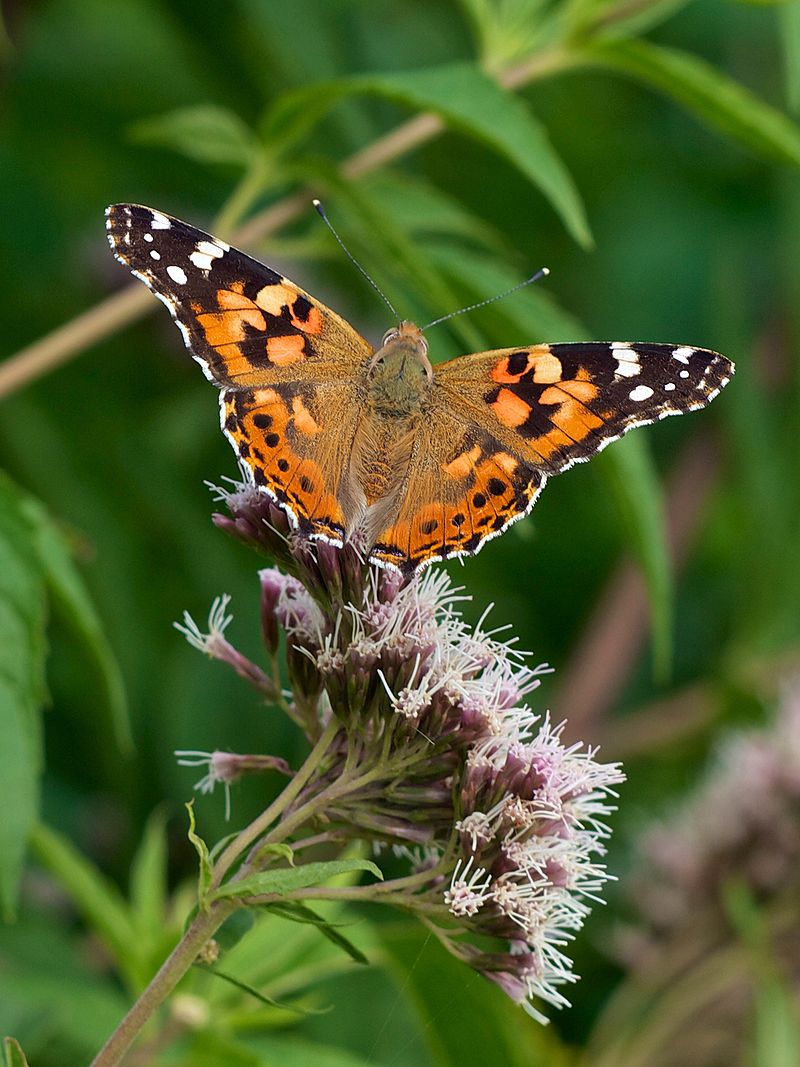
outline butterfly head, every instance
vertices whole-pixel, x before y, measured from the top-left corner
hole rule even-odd
[[[421,410],[429,393],[433,377],[432,367],[427,355],[428,345],[420,328],[409,321],[403,321],[385,333],[381,346],[369,361],[369,398],[378,410],[400,416],[410,415]]]

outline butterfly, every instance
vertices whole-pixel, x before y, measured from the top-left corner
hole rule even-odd
[[[299,533],[340,545],[352,539],[374,561],[407,574],[433,561],[474,553],[531,509],[549,477],[587,459],[634,427],[706,406],[728,382],[735,367],[725,356],[686,345],[616,342],[545,343],[469,354],[432,366],[422,329],[405,320],[388,330],[377,350],[339,315],[283,276],[225,242],[155,209],[122,203],[106,209],[108,237],[113,253],[167,305],[194,359],[220,391],[220,424],[252,482],[282,506]]]

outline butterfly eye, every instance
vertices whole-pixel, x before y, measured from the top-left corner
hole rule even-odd
[[[390,328],[385,334],[382,341],[383,346],[399,337],[400,333],[399,329],[395,328]]]

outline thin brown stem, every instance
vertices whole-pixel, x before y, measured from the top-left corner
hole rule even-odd
[[[145,1025],[191,966],[202,948],[228,916],[236,909],[237,904],[230,901],[220,901],[213,903],[207,912],[199,912],[181,940],[92,1062],[91,1067],[113,1067],[120,1063],[127,1050]]]
[[[141,284],[129,286],[23,349],[0,364],[0,397],[10,394],[41,377],[77,354],[139,319],[151,309],[152,297]]]
[[[289,784],[270,806],[236,837],[224,851],[215,866],[212,888],[216,888],[233,865],[255,841],[264,834],[276,819],[289,807],[316,772],[339,728],[338,722],[333,718],[319,739],[303,765]]]

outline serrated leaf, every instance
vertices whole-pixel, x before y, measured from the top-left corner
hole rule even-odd
[[[31,847],[40,864],[46,868],[66,893],[92,929],[103,942],[123,974],[127,976],[132,987],[139,988],[149,975],[144,974],[137,932],[126,903],[116,887],[63,836],[39,823],[31,834]]]
[[[362,859],[346,859],[321,862],[314,862],[295,868],[261,872],[246,877],[240,880],[224,884],[207,896],[208,903],[224,898],[239,898],[272,894],[286,894],[298,889],[320,884],[328,879],[340,874],[356,871],[366,871],[375,875],[381,881],[383,876],[378,867],[370,861]]]
[[[206,843],[196,832],[196,826],[192,800],[185,805],[189,816],[189,829],[187,833],[188,838],[197,852],[199,860],[198,883],[198,902],[201,909],[205,909],[213,898],[208,896],[208,891],[212,877],[212,868],[208,849]]]
[[[27,841],[38,816],[39,800],[39,780],[42,763],[42,737],[40,713],[45,694],[44,669],[46,652],[45,637],[46,610],[45,585],[38,556],[33,546],[30,525],[24,513],[24,495],[3,475],[0,479],[0,809],[5,815],[0,821],[0,907],[7,919],[13,917]]]
[[[264,906],[271,912],[290,921],[308,924],[316,926],[322,935],[342,949],[356,962],[363,964],[368,964],[368,960],[364,953],[341,934],[334,924],[330,923],[307,906],[293,901],[286,901]]]
[[[598,468],[608,480],[627,531],[627,538],[643,572],[649,598],[652,632],[654,670],[656,676],[661,682],[668,676],[672,657],[673,587],[669,552],[666,537],[661,486],[646,438],[634,433],[613,444],[595,460]]]
[[[364,76],[308,87],[282,97],[267,119],[266,138],[283,141],[284,148],[307,133],[334,104],[348,96],[371,95],[391,100],[416,110],[437,114],[448,127],[466,134],[494,150],[516,167],[546,197],[576,241],[584,247],[591,246],[592,240],[582,201],[571,176],[550,142],[547,132],[525,104],[473,64],[462,63],[406,72]]]
[[[4,1040],[4,1061],[5,1067],[28,1067],[28,1061],[18,1041],[12,1037],[6,1037]]]
[[[32,529],[32,543],[37,552],[50,595],[56,606],[81,640],[92,659],[102,682],[117,741],[123,751],[132,752],[133,745],[124,684],[121,671],[80,573],[74,562],[68,541],[40,503],[26,495],[22,507]]]
[[[705,61],[690,54],[657,46],[643,41],[627,41],[593,47],[584,53],[588,62],[626,74],[672,97],[708,125],[753,151],[795,166],[800,165],[800,128],[786,116]]]
[[[233,112],[225,108],[209,104],[177,109],[161,115],[138,121],[129,128],[133,140],[141,143],[166,147],[198,162],[232,164],[248,168],[262,153],[262,148],[254,132]]]

